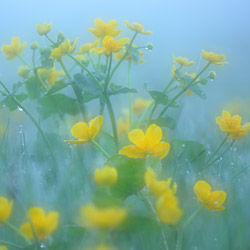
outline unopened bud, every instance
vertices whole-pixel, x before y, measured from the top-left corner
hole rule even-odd
[[[32,50],[36,50],[39,46],[38,42],[33,42],[30,46],[30,47]]]
[[[214,80],[216,77],[216,72],[214,71],[210,71],[208,77],[209,79]]]

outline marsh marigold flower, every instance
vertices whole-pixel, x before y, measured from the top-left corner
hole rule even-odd
[[[171,184],[172,178],[168,178],[168,180],[167,181],[163,180],[164,181],[158,181],[157,177],[154,171],[149,168],[148,168],[144,176],[145,182],[154,195],[159,196],[166,194],[174,195],[175,194],[177,190],[177,185],[175,181],[173,187],[174,188],[171,188]]]
[[[114,207],[98,208],[93,205],[88,204],[82,207],[80,214],[84,224],[88,227],[93,228],[113,228],[119,226],[124,220],[127,214],[126,210],[120,208]]]
[[[137,98],[132,106],[132,111],[133,113],[138,115],[138,114],[142,113],[145,109],[146,108],[151,104],[152,100],[145,100],[141,98]]]
[[[48,24],[46,23],[42,24],[44,25],[36,24],[36,29],[39,35],[42,36],[47,34],[51,31],[52,27],[52,23]]]
[[[7,247],[3,246],[0,246],[0,250],[8,250]]]
[[[207,52],[203,50],[201,50],[201,51],[203,58],[213,64],[218,65],[223,65],[229,63],[227,62],[221,62],[227,57],[221,54],[216,54],[212,52]]]
[[[187,58],[177,57],[176,58],[173,54],[173,59],[174,63],[184,66],[190,66],[194,65],[194,61],[188,61],[188,60]]]
[[[126,119],[120,118],[118,120],[118,138],[120,139],[122,135],[123,134],[128,133],[130,126],[130,122],[129,117],[124,118]]]
[[[18,72],[18,75],[24,78],[27,78],[28,77],[30,72],[30,68],[27,66],[21,66],[23,65],[19,66],[18,70],[17,74]]]
[[[97,47],[98,43],[99,45],[99,40],[97,40],[92,43],[87,43],[83,45],[80,47],[80,51],[75,53],[79,54],[82,54],[90,52],[90,49],[92,49],[96,47]]]
[[[94,24],[95,28],[89,28],[88,30],[95,36],[99,38],[103,38],[105,36],[110,36],[114,37],[119,36],[122,30],[115,30],[117,29],[119,24],[118,23],[117,21],[112,19],[107,23],[105,23],[101,18],[97,18],[94,20]]]
[[[9,201],[4,197],[0,197],[0,224],[3,221],[8,220],[11,215],[13,206],[13,201]]]
[[[202,180],[199,180],[194,186],[194,191],[197,197],[197,199],[200,203],[204,204],[206,208],[217,211],[226,209],[224,208],[226,207],[221,206],[224,202],[225,201],[227,196],[225,192],[223,191],[217,191],[211,192],[211,186],[206,182]]]
[[[20,231],[26,236],[31,239],[34,239],[33,231],[32,227],[33,225],[35,231],[37,235],[41,240],[45,240],[45,239],[48,235],[52,234],[55,229],[57,228],[58,224],[58,220],[59,216],[58,212],[54,211],[49,212],[46,216],[45,213],[43,209],[39,207],[31,207],[28,212],[28,216],[32,223],[31,227],[31,222],[26,222],[20,226]]]
[[[131,142],[135,144],[136,145],[131,145],[123,147],[119,152],[119,154],[122,154],[132,158],[144,158],[148,155],[154,156],[158,157],[162,159],[163,158],[168,154],[170,147],[170,145],[166,142],[161,142],[162,136],[162,129],[155,124],[151,124],[147,129],[145,135],[144,132],[140,129],[135,129],[133,130],[128,133],[128,137]]]
[[[79,55],[81,54],[75,56],[75,58],[79,61],[87,61],[85,56],[83,55]]]
[[[132,23],[132,25],[126,20],[124,20],[125,23],[129,29],[133,31],[138,33],[147,35],[151,35],[153,33],[150,31],[144,31],[144,27],[139,23],[135,22]]]
[[[115,183],[116,183],[117,179],[117,172],[116,168],[108,166],[104,166],[102,170],[98,169],[96,169],[94,174],[94,178],[97,184],[102,185],[111,185]]]
[[[105,245],[101,244],[102,245],[99,245],[93,248],[85,248],[82,250],[116,250],[113,248],[111,248]]]
[[[56,71],[56,69],[55,64],[51,69],[41,68],[40,67],[37,71],[37,74],[41,76],[46,79],[51,86],[56,82],[60,75],[64,74],[64,72],[62,71]]]
[[[72,135],[76,138],[78,139],[76,140],[66,140],[64,141],[73,144],[83,144],[89,141],[95,137],[99,131],[102,125],[103,120],[103,116],[98,116],[89,122],[89,127],[86,122],[79,122],[74,125],[71,130]]]
[[[20,39],[17,37],[13,37],[10,45],[3,45],[1,49],[2,53],[7,56],[6,60],[10,60],[18,56],[23,50],[26,47],[27,43],[28,42],[24,42],[22,45]]]

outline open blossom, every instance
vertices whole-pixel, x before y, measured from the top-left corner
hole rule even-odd
[[[118,23],[117,21],[112,19],[107,23],[105,23],[101,18],[97,18],[94,20],[94,24],[95,28],[89,28],[88,30],[92,32],[92,34],[99,38],[103,38],[105,36],[109,36],[114,37],[119,36],[122,30],[115,30],[117,29],[119,24]]]
[[[194,61],[188,61],[188,60],[187,58],[179,57],[175,57],[173,54],[173,59],[174,63],[184,66],[192,66],[194,63]]]
[[[145,100],[141,98],[137,98],[132,106],[132,111],[134,114],[138,114],[142,113],[145,109],[146,108],[151,104],[152,100],[148,99],[150,100]]]
[[[46,23],[42,24],[44,25],[36,24],[36,29],[39,35],[42,36],[47,34],[51,31],[52,27],[52,23],[48,24]]]
[[[72,135],[76,138],[78,139],[76,140],[66,140],[64,141],[73,144],[83,144],[89,141],[95,137],[98,133],[102,125],[103,120],[103,116],[98,116],[89,122],[89,127],[86,122],[79,122],[74,125],[71,130]]]
[[[217,191],[211,192],[211,186],[206,182],[202,180],[199,180],[194,186],[194,191],[197,197],[197,199],[199,202],[204,204],[206,208],[217,211],[222,210],[226,209],[225,208],[224,206],[220,206],[225,202],[227,196],[225,192],[223,191]]]
[[[97,47],[98,43],[99,45],[99,40],[97,40],[92,43],[87,43],[83,45],[80,47],[80,51],[75,53],[79,54],[82,54],[90,52],[90,50],[96,47]]]
[[[8,201],[8,199],[4,197],[0,197],[0,225],[2,221],[8,220],[11,215],[13,206],[13,201]]]
[[[34,229],[37,235],[41,240],[45,240],[48,235],[52,234],[55,229],[57,228],[58,224],[58,220],[59,216],[58,212],[54,211],[49,212],[46,216],[45,213],[43,209],[39,207],[31,207],[28,212],[28,216],[32,223],[31,227],[31,223],[30,222],[26,222],[20,226],[20,231],[26,236],[31,239],[34,239],[34,236],[32,227],[33,226]]]
[[[45,79],[44,80],[48,81],[48,83],[52,86],[60,76],[61,75],[65,74],[64,73],[63,71],[56,71],[56,69],[55,64],[51,69],[41,68],[40,67],[37,71],[37,74],[41,76],[41,77]]]
[[[144,27],[139,23],[135,22],[132,23],[132,25],[126,20],[124,20],[125,23],[129,29],[138,33],[147,35],[151,35],[153,33],[150,31],[144,31]]]
[[[2,45],[2,46],[1,50],[3,54],[7,56],[6,60],[10,60],[18,56],[23,50],[26,47],[27,43],[28,42],[24,42],[22,45],[20,39],[17,37],[13,37],[10,45]]]
[[[223,65],[229,63],[225,61],[223,63],[222,61],[227,57],[221,54],[216,54],[212,52],[207,52],[203,50],[201,50],[203,58],[213,64],[218,65]]]
[[[19,66],[18,70],[17,74],[18,72],[18,75],[24,78],[27,78],[28,77],[30,72],[30,68],[27,66],[21,66],[23,65]]]
[[[131,131],[128,133],[128,137],[131,142],[135,144],[136,145],[131,145],[123,147],[119,152],[119,154],[122,154],[132,158],[144,158],[148,155],[154,156],[158,157],[162,159],[163,158],[168,154],[170,147],[170,145],[166,142],[161,142],[162,136],[162,131],[160,127],[155,124],[151,124],[147,129],[145,135],[144,132],[140,129],[135,129]]]
[[[111,185],[115,183],[116,183],[117,179],[117,172],[116,168],[108,166],[104,166],[102,170],[98,169],[96,169],[94,174],[94,178],[97,184],[102,185]]]

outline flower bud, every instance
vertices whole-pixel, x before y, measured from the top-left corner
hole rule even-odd
[[[216,77],[216,72],[214,71],[210,71],[208,77],[210,80],[214,80]]]
[[[33,42],[30,46],[30,47],[32,50],[36,50],[39,46],[38,42]]]

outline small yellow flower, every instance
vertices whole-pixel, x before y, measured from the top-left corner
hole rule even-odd
[[[158,181],[155,172],[149,168],[148,168],[144,176],[145,182],[148,186],[154,195],[158,196],[158,197],[163,195],[166,194],[174,195],[176,193],[177,189],[177,185],[175,182],[173,188],[170,187],[172,179],[173,178],[168,178],[168,180],[166,181]]]
[[[211,187],[207,182],[200,180],[194,185],[194,193],[196,194],[197,198],[197,199],[200,203],[204,203],[205,207],[211,210],[217,211],[226,209],[224,208],[226,207],[221,206],[225,201],[227,196],[225,192],[223,191],[217,191],[211,192]]]
[[[176,67],[174,63],[171,69],[171,78],[173,78],[175,74],[176,68]]]
[[[39,35],[42,36],[47,34],[51,31],[52,27],[52,23],[48,24],[46,23],[42,24],[44,25],[36,24],[36,29]]]
[[[224,61],[223,63],[222,60],[223,60],[227,57],[221,54],[216,54],[212,52],[207,52],[203,50],[201,50],[203,58],[213,64],[218,65],[222,65],[227,64],[229,63]]]
[[[24,42],[21,46],[21,42],[19,38],[17,37],[13,37],[10,45],[3,45],[1,49],[2,53],[7,56],[6,60],[10,60],[14,58],[20,54],[26,46],[27,44],[27,42]]]
[[[96,246],[98,247],[92,248],[84,248],[84,250],[114,250],[114,248],[111,248],[105,245],[101,244],[101,245]]]
[[[133,31],[138,33],[147,35],[151,35],[153,33],[150,31],[144,31],[144,27],[140,24],[136,22],[133,22],[132,25],[126,20],[124,20],[125,23],[129,29]]]
[[[176,197],[171,195],[163,195],[157,200],[156,207],[157,216],[159,217],[160,221],[169,225],[174,225],[178,223],[181,217],[183,212],[182,211],[178,206],[178,201]]]
[[[119,139],[121,138],[122,134],[127,133],[128,133],[130,126],[130,124],[129,117],[124,118],[126,119],[119,118],[118,121],[118,135]]]
[[[163,158],[168,154],[170,147],[170,145],[166,142],[161,142],[162,136],[162,129],[155,124],[151,124],[147,129],[145,135],[144,132],[140,129],[135,129],[133,130],[128,133],[128,137],[131,142],[135,144],[136,145],[131,145],[123,147],[119,152],[119,154],[122,154],[132,158],[144,158],[148,155],[154,156],[158,157],[162,159]]]
[[[10,201],[4,197],[0,197],[0,224],[3,221],[8,220],[8,219],[11,215],[13,206],[13,202],[12,200]]]
[[[135,101],[135,102],[132,107],[132,112],[137,115],[143,112],[145,109],[146,108],[151,104],[152,100],[145,100],[141,98],[137,98]]]
[[[99,131],[102,125],[103,120],[103,116],[98,116],[89,122],[89,127],[86,122],[79,122],[74,125],[71,130],[72,135],[76,138],[78,139],[76,140],[66,140],[63,142],[67,142],[73,144],[83,144],[89,141],[95,137]]]
[[[53,68],[49,69],[44,68],[40,68],[37,70],[37,74],[40,75],[48,81],[48,82],[51,86],[54,85],[54,84],[59,77],[61,75],[65,73],[62,71],[56,71],[56,68],[54,64]]]
[[[79,61],[86,61],[86,57],[83,55],[76,55],[75,58]]]
[[[30,46],[30,47],[32,50],[36,50],[39,46],[38,42],[33,42]]]
[[[0,250],[8,250],[7,247],[3,246],[0,246]]]
[[[72,52],[75,48],[76,44],[79,39],[78,37],[71,46],[71,43],[69,39],[68,39],[64,42],[59,45],[59,47],[53,49],[50,56],[51,58],[58,59],[60,58],[67,53],[68,53]]]
[[[177,57],[176,58],[173,54],[173,59],[174,63],[184,66],[190,66],[194,65],[194,61],[188,61],[188,60],[187,58]]]
[[[34,239],[34,236],[32,227],[33,226],[34,229],[37,235],[41,240],[45,240],[48,235],[52,234],[55,229],[57,228],[58,224],[58,220],[59,216],[58,212],[54,211],[49,212],[46,216],[45,213],[43,209],[39,207],[33,207],[29,209],[28,214],[28,218],[31,220],[32,224],[29,222],[26,222],[20,226],[20,231],[26,236],[31,239]]]
[[[75,52],[78,54],[82,54],[90,52],[90,49],[92,49],[96,47],[97,47],[98,43],[99,45],[99,40],[97,40],[92,43],[87,43],[81,46],[80,48],[80,52]]]
[[[90,50],[90,52],[94,52],[96,54],[109,54],[115,52],[117,52],[123,49],[125,44],[126,44],[129,42],[129,38],[122,38],[118,40],[115,40],[113,37],[109,36],[105,36],[102,42],[102,47],[96,47]]]
[[[88,227],[93,228],[113,228],[119,226],[124,220],[127,214],[126,210],[120,208],[114,207],[102,208],[98,208],[93,205],[88,204],[88,205],[83,206],[80,212],[80,214],[84,224]]]
[[[111,185],[115,183],[116,183],[117,179],[117,172],[116,168],[108,166],[104,166],[102,170],[98,169],[96,169],[94,174],[94,178],[97,184],[102,185]]]
[[[106,23],[100,18],[98,18],[94,20],[94,24],[95,28],[89,28],[88,30],[92,32],[92,34],[99,38],[103,38],[105,36],[110,36],[114,37],[119,36],[122,30],[116,30],[118,26],[119,25],[117,21],[112,19],[107,23]]]
[[[27,66],[21,66],[23,65],[19,66],[18,70],[17,74],[18,72],[18,75],[24,78],[27,78],[28,77],[30,72],[30,68]]]

